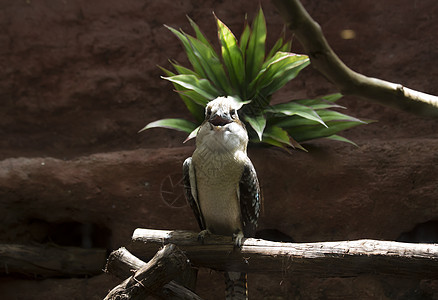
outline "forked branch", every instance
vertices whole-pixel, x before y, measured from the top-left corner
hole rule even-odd
[[[352,70],[342,62],[332,49],[325,38],[319,24],[312,19],[299,0],[274,0],[275,4],[282,15],[285,21],[303,46],[305,51],[309,56],[313,67],[316,69],[340,90],[342,94],[358,96],[364,98],[389,106],[420,115],[425,116],[438,117],[438,97],[410,89],[400,84],[393,83],[379,79],[367,77]]]

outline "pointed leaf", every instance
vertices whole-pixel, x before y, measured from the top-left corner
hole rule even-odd
[[[287,48],[286,44],[284,42],[285,38],[286,26],[284,26],[280,36],[272,48],[267,56],[266,55],[266,60],[268,60],[274,56],[278,51],[285,52],[290,52],[290,48],[289,50],[281,50],[286,47]]]
[[[214,51],[214,49],[213,47],[202,32],[201,31],[198,25],[188,16],[186,16],[188,19],[191,25],[195,32],[196,36],[196,38],[204,44],[206,45]]]
[[[316,112],[316,111],[309,107],[300,104],[295,101],[291,101],[293,102],[278,104],[270,107],[265,111],[282,114],[289,116],[297,115],[302,117],[303,118],[315,121],[327,127],[322,118]]]
[[[291,51],[292,41],[293,40],[290,40],[284,44],[279,50],[279,51],[284,52],[289,52]]]
[[[241,50],[244,57],[246,52],[249,38],[251,34],[251,30],[249,25],[246,23],[246,19],[244,29],[241,35],[239,43],[240,47]]]
[[[191,95],[186,95],[186,93],[190,93],[192,92],[198,95],[199,99],[200,97],[205,98],[195,92],[184,87],[174,82],[171,83],[175,86],[175,91],[179,93],[179,95],[185,104],[190,113],[194,116],[197,121],[200,122],[204,119],[204,109],[205,105],[204,102],[206,103],[208,102],[208,98],[205,102],[201,101],[200,102],[198,98],[192,97],[189,96]],[[176,75],[172,72],[164,68],[159,66],[160,69],[169,76],[174,76]]]
[[[177,62],[171,62],[172,65],[175,69],[180,75],[194,75],[198,76],[198,74],[192,70],[185,67],[176,63]]]
[[[273,77],[272,81],[260,91],[264,94],[269,95],[274,93],[281,88],[287,83],[298,75],[299,72],[310,64],[310,61],[307,56],[305,59],[289,64],[283,68],[279,69],[278,70]]]
[[[262,140],[263,133],[266,125],[266,118],[264,115],[260,114],[260,115],[253,116],[245,115],[244,118],[256,132],[258,137],[261,142]]]
[[[320,97],[321,98],[329,102],[335,102],[343,97],[344,96],[340,93],[333,93],[335,94],[331,94]]]
[[[287,145],[293,147],[292,143],[290,141],[290,137],[287,131],[286,131],[281,128],[277,126],[269,126],[264,130],[263,135],[263,139],[267,138],[265,137],[271,138],[277,141]]]
[[[192,48],[193,52],[198,59],[199,63],[202,67],[206,76],[216,87],[220,89],[227,94],[232,94],[229,81],[224,68],[216,52],[209,46],[204,44],[197,39],[191,36],[186,34],[186,36]]]
[[[246,60],[246,74],[250,82],[256,76],[260,69],[263,63],[265,55],[266,28],[265,18],[262,10],[260,6],[259,12],[253,22],[252,27],[252,31],[249,38],[248,45],[245,56]]]
[[[148,124],[143,128],[138,132],[140,132],[152,128],[156,128],[158,127],[172,129],[190,133],[198,126],[192,122],[182,119],[176,119],[170,118],[168,119],[163,119],[152,122]]]
[[[190,140],[196,137],[198,132],[200,128],[200,126],[199,126],[195,128],[183,142],[184,143],[185,143]]]
[[[236,91],[241,92],[243,84],[245,81],[245,69],[243,56],[240,48],[235,37],[229,28],[216,17],[217,24],[218,30],[218,34],[221,45],[222,56],[230,77],[231,82]]]
[[[305,55],[298,55],[291,53],[281,52],[277,52],[271,59],[266,61],[254,80],[249,84],[249,89],[254,90],[259,90],[266,89],[271,92],[264,94],[270,95],[296,76],[300,70],[309,64],[309,58]]]
[[[347,121],[341,122],[337,121],[327,122],[328,128],[323,127],[319,125],[305,126],[286,128],[285,129],[294,139],[300,142],[313,139],[326,137],[331,136],[339,132],[356,126],[362,124],[362,123]]]
[[[184,87],[184,88],[196,91],[199,94],[208,99],[213,99],[222,94],[214,87],[211,84],[207,79],[200,79],[193,75],[176,75],[169,77],[162,77],[162,78],[178,84]]]
[[[326,101],[324,98],[319,98],[315,99],[306,99],[292,100],[302,105],[304,105],[310,107],[315,110],[318,110],[332,108],[346,109],[346,107],[338,105],[333,102]]]
[[[357,147],[359,146],[354,142],[344,137],[337,135],[334,135],[326,137],[327,139],[343,142],[349,143]]]
[[[184,96],[190,98],[193,102],[202,107],[203,112],[202,113],[204,119],[204,112],[206,104],[211,100],[201,95],[195,91],[193,90],[184,89],[182,90],[177,90],[177,92],[181,95],[179,96]]]
[[[168,29],[172,32],[172,33],[176,35],[183,45],[185,51],[188,58],[196,73],[201,77],[206,77],[206,75],[198,57],[195,54],[189,42],[189,40],[184,33],[180,32],[177,30],[169,26],[165,25],[164,26]]]

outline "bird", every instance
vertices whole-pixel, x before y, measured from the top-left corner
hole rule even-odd
[[[255,236],[256,229],[260,212],[261,199],[260,186],[255,169],[247,154],[248,134],[244,124],[239,118],[238,111],[244,103],[231,96],[225,97],[221,96],[207,103],[205,110],[205,118],[200,126],[196,136],[196,148],[191,157],[187,158],[183,164],[183,180],[186,198],[192,209],[201,230],[198,237],[202,242],[210,234],[225,235],[233,237],[235,247],[241,247],[244,238]],[[226,271],[225,276],[226,287],[225,291],[226,299],[248,299],[247,277],[246,273]]]

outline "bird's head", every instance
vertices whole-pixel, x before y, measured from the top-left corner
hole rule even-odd
[[[205,119],[197,135],[197,145],[207,142],[208,143],[219,143],[226,146],[228,148],[244,147],[245,151],[248,141],[248,136],[244,125],[240,120],[238,114],[238,110],[242,107],[243,103],[238,101],[232,97],[219,97],[207,103],[205,110]]]

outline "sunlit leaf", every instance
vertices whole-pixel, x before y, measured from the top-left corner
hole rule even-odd
[[[244,117],[245,119],[255,131],[260,141],[262,141],[262,138],[263,134],[266,124],[266,118],[263,114],[259,114],[259,115],[252,116],[246,115]]]
[[[216,88],[212,86],[210,82],[206,79],[200,79],[193,75],[177,75],[169,77],[162,77],[162,78],[178,84],[182,86],[187,89],[190,89],[195,91],[206,98],[211,99],[215,98],[221,94]]]
[[[197,94],[197,93],[182,86],[174,82],[171,83],[174,85],[175,89],[179,94],[179,95],[185,104],[190,113],[194,116],[197,121],[200,122],[204,119],[204,107],[205,105],[198,99],[194,97],[190,97],[186,94],[190,94],[192,92]],[[176,75],[172,72],[164,68],[159,66],[160,70],[161,68],[165,74],[169,76],[174,76]],[[200,94],[199,97],[203,97]]]
[[[267,111],[274,113],[287,115],[288,116],[292,116],[297,115],[303,118],[311,120],[319,123],[327,127],[323,120],[320,116],[315,110],[310,107],[302,105],[294,101],[291,102],[274,105],[267,108]]]
[[[196,137],[198,132],[200,128],[200,126],[199,126],[195,128],[183,142],[184,143],[185,143],[190,140]]]
[[[227,68],[231,83],[237,92],[243,90],[243,84],[245,81],[245,68],[243,56],[242,52],[235,37],[228,27],[217,18],[216,18],[218,29],[219,39],[221,43],[221,47],[222,55],[224,62]]]
[[[266,61],[254,80],[250,83],[249,88],[259,90],[266,89],[273,92],[265,94],[271,94],[296,76],[300,70],[309,64],[309,58],[305,55],[298,55],[291,53],[281,52],[277,52],[272,58]]]
[[[138,132],[140,132],[148,129],[155,128],[166,128],[173,129],[185,132],[190,133],[198,126],[192,122],[182,119],[170,118],[168,119],[163,119],[152,122],[148,124],[143,128]]]
[[[257,74],[264,61],[265,53],[266,29],[266,25],[265,20],[262,9],[260,8],[258,13],[252,24],[252,31],[250,35],[247,48],[245,57],[246,59],[246,74],[250,82]]]

